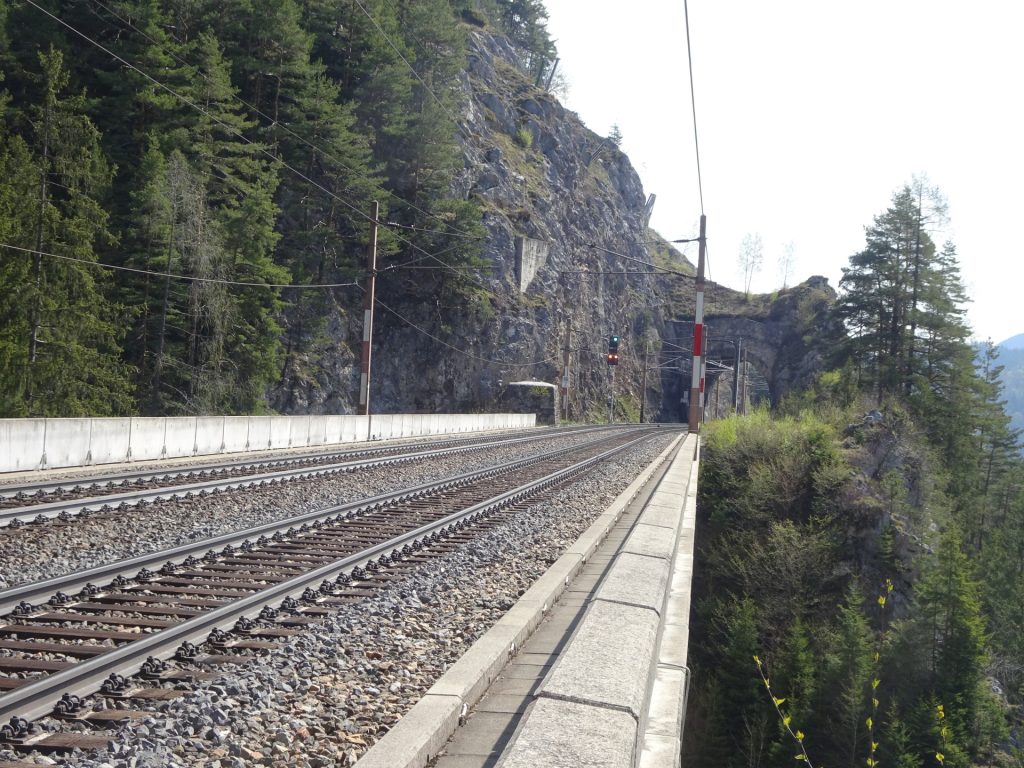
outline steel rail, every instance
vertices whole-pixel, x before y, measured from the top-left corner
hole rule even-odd
[[[37,504],[0,510],[0,529],[16,521],[26,522],[25,518],[55,518],[65,513],[73,514],[121,505],[133,506],[142,502],[163,500],[216,491],[233,490],[282,481],[319,477],[373,467],[412,462],[443,455],[456,455],[526,442],[534,442],[551,438],[551,433],[541,436],[535,435],[488,442],[459,445],[400,453],[393,453],[359,460],[280,470],[248,475],[208,480],[194,483],[146,489]],[[156,473],[156,477],[166,477],[169,473]]]
[[[414,448],[434,449],[465,444],[486,444],[497,445],[549,438],[554,435],[584,433],[608,427],[563,427],[544,430],[542,435],[534,434],[510,438],[507,431],[494,435],[476,433],[470,436],[439,439],[434,435],[415,443],[415,438],[408,438],[409,442],[385,444],[365,444],[337,450],[334,446],[322,446],[322,450],[288,454],[279,453],[284,449],[265,450],[267,455],[232,461],[201,463],[203,459],[215,459],[215,455],[184,457],[166,460],[184,462],[191,459],[194,463],[182,463],[178,466],[144,469],[145,464],[151,464],[155,461],[139,461],[135,471],[103,474],[82,473],[44,482],[13,484],[4,483],[0,473],[0,500],[25,495],[45,494],[86,489],[142,481],[155,481],[204,472],[219,472],[288,465],[320,459],[390,454]],[[53,473],[102,468],[94,465],[40,470]]]
[[[518,502],[539,491],[583,472],[594,465],[628,449],[652,436],[648,429],[643,434],[628,442],[533,481],[370,547],[362,552],[336,561],[156,633],[148,635],[63,671],[47,676],[0,696],[0,723],[16,716],[33,721],[51,712],[57,700],[65,693],[81,696],[93,693],[110,674],[132,675],[136,672],[141,662],[150,656],[159,659],[171,658],[182,643],[202,641],[215,629],[225,630],[247,614],[257,613],[265,606],[279,607],[286,598],[300,596],[307,588],[360,566],[379,555],[402,547],[477,514],[484,514]],[[565,453],[581,449],[577,446],[560,452]]]
[[[157,570],[166,563],[178,564],[189,557],[224,548],[229,545],[237,547],[248,541],[313,522],[350,513],[358,514],[454,487],[471,483],[509,471],[552,459],[569,452],[597,444],[610,438],[604,438],[568,448],[557,449],[495,467],[490,467],[420,484],[411,488],[389,492],[369,498],[324,508],[273,522],[160,551],[110,563],[87,570],[15,587],[0,591],[0,616],[8,614],[23,601],[32,604],[43,602],[58,592],[70,594],[79,591],[88,584],[111,580],[119,576],[130,578],[142,569]]]

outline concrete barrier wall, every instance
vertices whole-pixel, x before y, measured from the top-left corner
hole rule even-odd
[[[165,444],[166,425],[167,419],[148,417],[130,419],[129,427],[131,435],[130,442],[132,452],[131,459],[138,461],[154,460],[160,458]]]
[[[45,454],[46,434],[46,425],[44,420],[20,419],[16,420],[0,420],[0,466],[9,467],[11,471],[31,470],[38,466],[41,459]]]
[[[397,414],[371,416],[269,416],[63,419],[0,419],[0,473],[185,457],[260,450],[311,447],[369,440],[535,427],[535,414],[479,414],[417,415]]]
[[[185,456],[192,455],[195,444],[195,436],[196,424],[195,420],[183,417],[165,419],[165,434],[160,456]]]

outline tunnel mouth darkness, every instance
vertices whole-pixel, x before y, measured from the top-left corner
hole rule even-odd
[[[706,348],[704,399],[706,419],[720,418],[734,412],[734,388],[739,388],[739,412],[743,413],[766,404],[770,407],[777,401],[775,370],[782,346],[784,331],[777,323],[738,316],[709,317],[705,324]],[[692,363],[693,320],[676,320],[666,323],[660,365],[664,397],[659,421],[686,422],[688,418]],[[734,372],[739,363],[739,376]]]

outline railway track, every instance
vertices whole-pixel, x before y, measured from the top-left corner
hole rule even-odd
[[[204,674],[165,665],[168,658],[215,663],[240,651],[265,650],[330,611],[332,605],[357,600],[401,571],[414,568],[495,522],[512,507],[546,492],[652,435],[649,430],[624,430],[573,448],[550,452],[527,460],[297,517],[286,521],[0,593],[0,613],[7,613],[0,628],[0,723],[8,722],[0,736],[11,746],[57,749],[83,745],[81,734],[31,734],[27,722],[55,711],[64,718],[105,722],[133,717],[131,709],[95,711],[83,705],[82,697],[104,686],[104,696],[140,700],[183,695],[168,688]],[[141,686],[124,678],[140,671],[153,683]]]
[[[449,439],[425,443],[393,445],[278,458],[92,476],[82,476],[34,484],[0,485],[0,527],[42,523],[55,519],[66,521],[77,515],[120,509],[144,503],[332,475],[394,464],[426,460],[432,457],[485,450],[503,446],[544,441],[561,434],[584,433],[596,431],[592,427],[546,431],[542,434],[476,438]]]

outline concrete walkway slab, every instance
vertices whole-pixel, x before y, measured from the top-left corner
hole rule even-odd
[[[618,709],[629,713],[638,721],[642,714],[647,693],[650,661],[654,656],[659,620],[657,614],[649,609],[597,600],[591,606],[584,620],[542,687],[539,695]]]
[[[663,604],[669,576],[669,562],[663,559],[647,557],[628,553],[622,553],[608,574],[597,595],[598,599],[632,605],[649,609],[660,614]]]
[[[537,699],[517,736],[515,752],[504,754],[497,764],[498,768],[620,768],[631,764],[636,736],[636,723],[629,714],[615,710],[596,708],[583,704]]]

